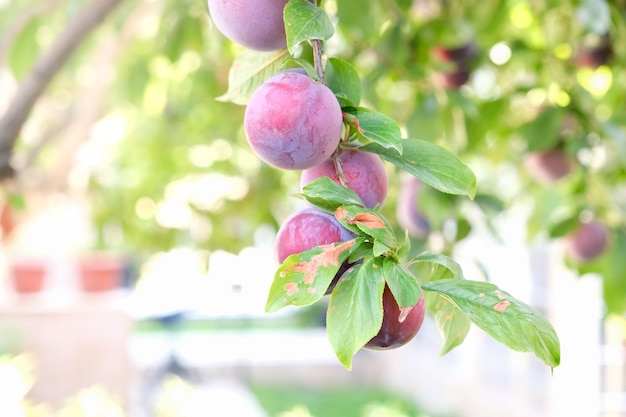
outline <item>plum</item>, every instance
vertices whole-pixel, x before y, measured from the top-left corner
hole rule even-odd
[[[381,208],[386,199],[388,188],[388,179],[384,164],[379,156],[371,153],[355,150],[343,150],[339,156],[344,177],[347,183],[345,185],[356,193],[361,199],[367,208],[373,208],[380,204]],[[301,175],[300,186],[303,187],[317,178],[324,176],[328,177],[338,184],[342,184],[339,179],[332,158],[318,165],[303,171]]]
[[[280,227],[275,240],[275,254],[277,262],[281,264],[288,256],[308,250],[320,245],[346,241],[356,236],[346,229],[331,215],[314,208],[306,208],[295,213],[286,220]],[[329,294],[335,286],[338,280],[353,264],[344,261],[325,293]]]
[[[477,44],[473,41],[469,41],[458,46],[436,45],[432,48],[432,53],[435,58],[441,61],[454,63],[460,66],[467,66],[469,62],[475,58],[478,52]]]
[[[577,229],[566,238],[566,254],[572,261],[583,263],[595,259],[604,253],[608,244],[608,234],[606,226],[598,221],[589,221],[591,222],[581,223]]]
[[[244,128],[248,142],[259,158],[274,167],[289,170],[305,170],[328,160],[339,144],[343,127],[343,115],[338,101],[331,90],[326,86],[301,73],[293,71],[286,71],[275,75],[269,79],[254,92],[248,103],[244,116]]]
[[[433,73],[433,83],[437,86],[444,89],[449,90],[454,90],[458,89],[462,86],[468,82],[471,75],[471,71],[465,68],[461,68],[448,72],[442,72],[438,71]]]
[[[402,228],[406,230],[410,236],[418,238],[425,238],[430,232],[430,224],[418,208],[418,203],[419,193],[423,185],[417,178],[410,176],[401,183],[398,196],[396,208],[396,215],[398,223]]]
[[[283,10],[289,0],[262,0],[252,4],[244,0],[208,0],[209,13],[213,22],[219,31],[232,41],[250,49],[261,51],[269,51],[282,49],[286,47],[286,38],[283,17]]]
[[[389,287],[385,285],[382,301],[383,305],[383,319],[381,329],[363,348],[373,350],[384,350],[397,348],[404,345],[414,338],[423,323],[425,315],[425,306],[424,297],[422,292],[418,301],[415,305],[405,309],[401,309],[395,299]]]
[[[595,69],[603,65],[606,65],[610,60],[613,54],[613,50],[611,45],[600,45],[598,46],[581,48],[575,55],[575,63],[580,68],[588,68]]]
[[[340,224],[332,215],[311,207],[303,209],[291,215],[280,227],[275,240],[275,255],[278,263],[282,263],[288,256],[302,252],[311,249],[316,246],[338,242],[343,242],[354,238],[354,235]]]
[[[612,38],[608,33],[602,36],[589,35],[582,39],[580,47],[574,56],[574,63],[580,68],[588,68],[595,69],[603,65],[608,65],[614,54]]]
[[[538,151],[530,153],[525,157],[524,163],[530,174],[538,180],[544,183],[551,183],[567,176],[572,170],[572,162],[568,156],[562,148],[556,148],[544,151]]]

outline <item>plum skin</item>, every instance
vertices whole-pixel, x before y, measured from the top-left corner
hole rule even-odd
[[[260,4],[255,4],[253,8],[247,0],[208,0],[209,13],[213,22],[219,31],[230,40],[247,48],[259,51],[269,51],[282,49],[286,47],[286,39],[283,16],[283,10],[289,0],[262,0]]]
[[[576,54],[574,58],[576,65],[580,68],[587,68],[596,69],[601,66],[608,64],[613,56],[613,46],[609,40],[605,40],[598,45],[587,45],[582,47]]]
[[[605,251],[608,244],[608,233],[606,227],[601,223],[597,221],[591,221],[589,222],[580,224],[578,228],[571,234],[567,237],[566,244],[566,252],[569,258],[577,262],[587,262],[597,258]]]
[[[432,50],[434,57],[441,61],[454,63],[463,66],[473,59],[477,55],[478,49],[476,44],[473,40],[459,46],[455,46],[435,45]]]
[[[396,217],[399,225],[408,232],[410,236],[418,238],[425,238],[430,232],[430,225],[428,221],[418,208],[418,200],[420,191],[423,185],[417,178],[411,176],[401,183],[396,208]]]
[[[469,81],[471,74],[470,70],[461,68],[453,71],[454,72],[437,72],[433,73],[433,82],[439,87],[448,90],[454,90],[458,89]]]
[[[354,191],[361,199],[367,208],[373,208],[378,205],[383,206],[388,192],[388,179],[384,164],[379,156],[371,153],[355,150],[344,150],[339,156],[347,187]],[[318,165],[303,171],[301,175],[300,186],[303,187],[314,180],[320,177],[325,176],[331,179],[338,184],[341,184],[336,171],[333,161],[329,159]]]
[[[299,211],[291,215],[280,227],[275,240],[275,247],[274,249],[276,260],[281,265],[287,257],[313,248],[317,246],[334,243],[347,241],[352,239],[356,236],[346,229],[331,215],[311,207]],[[331,292],[336,285],[339,279],[353,264],[344,262],[339,269],[325,293],[327,296]]]
[[[248,142],[257,156],[270,165],[284,170],[304,170],[328,160],[339,144],[343,127],[343,115],[338,101],[331,90],[326,86],[299,72],[287,71],[275,75],[269,79],[254,92],[247,105],[244,116],[244,128]]]
[[[411,307],[404,320],[400,321],[402,312],[391,291],[386,284],[382,296],[383,312],[383,319],[381,328],[377,334],[367,342],[364,348],[371,350],[385,350],[398,348],[406,344],[415,337],[423,323],[425,315],[425,304],[423,292],[420,293],[420,297],[417,303]]]
[[[551,150],[532,152],[526,156],[524,163],[529,172],[538,180],[544,183],[551,183],[556,181],[569,175],[572,170],[572,162],[562,148],[549,149]]]
[[[275,254],[277,262],[281,265],[288,256],[302,252],[313,248],[322,245],[346,241],[354,238],[353,234],[342,226],[332,215],[321,211],[315,208],[305,208],[293,214],[281,225],[276,236],[275,243]]]

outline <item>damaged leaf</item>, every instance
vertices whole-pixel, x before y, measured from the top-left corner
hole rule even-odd
[[[495,339],[513,350],[523,352],[532,352],[540,359],[550,367],[557,367],[560,362],[560,342],[554,329],[547,319],[530,306],[499,289],[496,285],[486,282],[456,279],[445,279],[422,284],[422,290],[440,294],[460,310],[476,325]]]
[[[334,213],[335,218],[345,227],[354,232],[362,235],[366,235],[378,240],[387,247],[393,249],[397,249],[399,244],[391,227],[381,213],[375,210],[352,205],[346,205],[338,208]]]
[[[324,294],[329,285],[343,263],[357,247],[365,241],[362,237],[344,242],[322,245],[300,253],[289,256],[277,270],[272,283],[265,308],[266,312],[274,312],[288,305],[303,306],[312,304],[319,300]]]

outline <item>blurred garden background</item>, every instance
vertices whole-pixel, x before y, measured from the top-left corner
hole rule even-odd
[[[409,229],[413,251],[429,250],[454,256],[470,279],[492,281],[545,314],[561,338],[562,365],[552,371],[531,355],[512,352],[473,327],[465,343],[443,357],[436,327],[430,318],[410,345],[391,352],[359,351],[351,373],[340,366],[325,336],[323,305],[267,315],[262,311],[274,271],[273,239],[280,224],[298,207],[299,171],[280,171],[261,162],[250,150],[242,128],[244,106],[224,100],[234,59],[245,51],[216,31],[204,0],[0,0],[0,348],[0,415],[5,416],[140,416],[361,417],[626,416],[626,25],[626,0],[377,0],[324,0],[320,3],[333,19],[335,34],[325,45],[327,54],[347,60],[359,71],[364,103],[398,121],[405,137],[429,140],[456,153],[477,175],[478,193],[473,201],[424,187],[410,201],[422,220],[408,224],[398,200],[407,177],[389,164],[390,192],[383,211],[400,233]],[[585,262],[567,255],[567,243],[580,223],[599,222],[608,234],[601,256]],[[453,61],[449,51],[457,49],[462,57]]]

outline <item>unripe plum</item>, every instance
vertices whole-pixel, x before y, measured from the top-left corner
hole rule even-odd
[[[275,240],[275,250],[276,260],[281,264],[288,256],[308,250],[320,245],[342,242],[352,239],[354,235],[346,229],[330,214],[321,211],[315,208],[305,208],[291,215],[280,227]]]
[[[341,108],[337,99],[329,88],[305,75],[294,71],[286,71],[273,76],[257,89],[249,100],[244,116],[244,129],[250,146],[260,159],[277,168],[295,170],[303,170],[322,163],[330,157],[339,144],[343,127],[343,118]]]
[[[563,149],[559,148],[556,148],[545,151],[539,151],[528,154],[525,159],[524,163],[528,171],[538,180],[544,183],[552,183],[568,175],[572,170],[572,162]]]
[[[383,319],[381,328],[377,334],[363,347],[373,350],[384,350],[397,348],[404,345],[414,338],[421,327],[425,316],[425,304],[424,297],[422,292],[417,303],[403,312],[396,301],[389,287],[385,285],[382,301],[383,305]]]
[[[286,48],[286,38],[283,17],[283,10],[289,0],[260,0],[253,3],[245,0],[208,0],[208,6],[212,21],[222,34],[231,40],[247,48],[260,51],[268,51]]]
[[[591,221],[586,223],[582,223],[574,232],[567,237],[566,242],[566,253],[570,259],[582,263],[590,261],[600,256],[606,249],[608,242],[608,233],[606,227],[601,223],[597,221]]]
[[[430,224],[418,208],[418,203],[419,193],[423,185],[417,178],[411,176],[402,182],[400,186],[397,202],[396,211],[397,220],[399,225],[408,232],[410,236],[421,238],[426,237],[430,231]]]
[[[388,187],[388,179],[384,164],[379,156],[371,153],[355,150],[350,150],[341,152],[339,157],[344,177],[346,181],[346,186],[355,192],[361,199],[367,208],[373,208],[377,205],[383,206],[387,195]],[[303,187],[317,178],[324,176],[328,177],[338,184],[342,184],[339,179],[332,159],[329,159],[318,165],[303,171],[301,175],[300,185]]]

